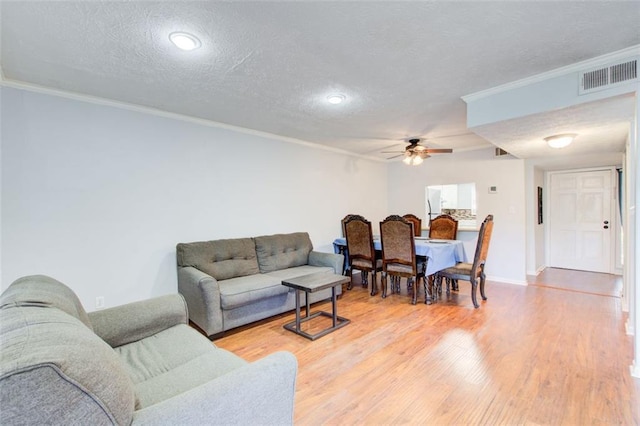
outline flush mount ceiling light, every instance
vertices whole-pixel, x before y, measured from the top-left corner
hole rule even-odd
[[[181,32],[174,32],[169,35],[170,41],[179,48],[186,51],[190,51],[198,48],[202,45],[199,39],[193,35],[187,33]]]
[[[336,105],[341,103],[345,101],[346,100],[346,96],[342,94],[332,94],[327,97],[327,101],[332,104]]]
[[[544,139],[551,148],[557,148],[555,149],[563,148],[571,144],[573,140],[577,135],[575,134],[558,134],[560,135],[555,135],[544,138]]]

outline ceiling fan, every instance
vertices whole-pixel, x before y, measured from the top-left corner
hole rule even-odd
[[[403,156],[406,158],[402,161],[409,165],[418,165],[422,163],[424,159],[429,158],[430,154],[447,153],[452,153],[453,149],[444,149],[430,148],[420,145],[420,138],[408,139],[409,144],[404,151],[382,151],[382,153],[400,153],[387,159],[391,159]]]

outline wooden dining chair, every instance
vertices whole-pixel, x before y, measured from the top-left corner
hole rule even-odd
[[[402,217],[413,224],[414,231],[414,235],[419,237],[421,234],[422,229],[421,226],[422,220],[418,217],[416,215],[410,214],[406,214],[402,216]]]
[[[363,217],[359,215],[350,215],[344,223],[345,235],[346,239],[349,265],[349,276],[352,276],[354,268],[361,271],[362,281],[362,287],[368,287],[368,273],[372,272],[371,296],[375,295],[377,291],[376,273],[382,270],[382,260],[376,256],[376,252],[374,248],[371,223]],[[346,288],[350,290],[353,285],[351,280]]]
[[[434,239],[442,239],[453,240],[457,239],[458,220],[447,214],[442,214],[431,220],[429,228],[429,238]]]
[[[359,215],[352,214],[348,214],[341,220],[342,232],[342,236],[346,238],[346,235],[345,224],[350,218],[354,216],[358,216]]]
[[[459,280],[465,280],[471,282],[471,295],[473,304],[475,308],[479,307],[476,294],[479,280],[480,293],[483,300],[487,300],[485,293],[485,280],[486,278],[484,270],[487,258],[493,227],[493,215],[488,215],[483,222],[480,228],[473,263],[458,262],[455,266],[437,272],[436,277],[436,285],[441,288],[443,278],[449,279],[453,282]],[[447,281],[447,295],[450,291],[449,286]]]
[[[424,280],[426,265],[425,261],[418,264],[415,252],[415,245],[413,224],[398,215],[390,215],[380,225],[382,252],[382,297],[386,299],[387,293],[387,277],[391,276],[391,282],[392,294],[396,293],[400,293],[400,279],[403,277],[407,278],[407,289],[409,294],[412,294],[412,304],[416,304],[418,291],[418,285],[421,278]]]
[[[447,214],[442,214],[431,220],[429,228],[429,239],[436,239],[453,240],[457,239],[458,220]],[[435,276],[431,275],[427,278],[430,287],[434,289]],[[447,285],[452,285],[454,290],[457,290],[457,283],[451,283],[451,280],[447,280]],[[441,293],[441,285],[437,290]]]

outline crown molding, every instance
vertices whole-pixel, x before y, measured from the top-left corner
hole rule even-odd
[[[571,73],[578,72],[594,68],[634,56],[640,55],[640,45],[635,45],[630,47],[603,55],[566,66],[508,83],[488,89],[460,97],[467,103],[518,88],[524,87],[533,84]]]
[[[189,116],[124,102],[111,100],[99,97],[56,89],[49,88],[42,86],[10,80],[1,75],[0,86],[7,87],[64,98],[99,105],[108,106],[131,111],[187,122],[208,127],[219,128],[245,134],[292,143],[309,147],[377,162],[385,162],[386,160],[371,156],[358,154],[341,149],[303,140],[270,133],[222,123],[211,120]]]

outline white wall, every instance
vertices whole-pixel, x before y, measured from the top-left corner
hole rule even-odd
[[[476,186],[479,224],[488,214],[493,214],[495,223],[486,270],[489,278],[498,281],[520,284],[525,284],[526,280],[525,177],[524,161],[512,158],[495,158],[492,149],[488,149],[434,156],[425,161],[421,166],[410,167],[400,162],[389,164],[388,200],[390,214],[413,213],[424,218],[425,186],[432,185],[476,182]],[[473,258],[477,233],[470,239],[468,233],[459,233],[459,237],[465,240],[465,250],[469,259]],[[497,186],[497,194],[489,194],[488,190],[490,186]]]
[[[543,223],[538,225],[538,187],[543,188],[543,197],[547,197],[548,193],[545,187],[545,176],[544,171],[537,167],[530,161],[525,161],[526,175],[526,222],[527,244],[527,275],[535,275],[541,271],[546,266],[545,251],[545,225],[548,219],[548,213],[549,203],[545,198],[543,201]]]
[[[179,242],[250,236],[298,231],[308,231],[316,249],[332,252],[332,240],[341,233],[340,220],[348,213],[358,212],[377,222],[387,214],[387,164],[271,138],[119,108],[4,87],[0,89],[1,97],[2,128],[1,285],[3,289],[19,276],[38,273],[50,275],[68,285],[76,291],[87,310],[94,310],[96,296],[104,296],[107,307],[176,291],[175,245]]]

